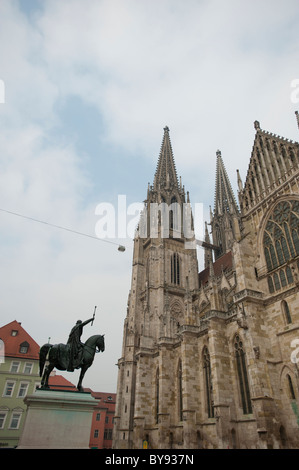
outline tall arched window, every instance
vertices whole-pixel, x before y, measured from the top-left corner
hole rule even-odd
[[[247,372],[246,361],[246,357],[242,341],[239,335],[236,335],[235,338],[234,345],[236,361],[237,371],[239,382],[239,386],[242,406],[244,414],[252,413],[252,407],[250,395],[249,385]]]
[[[288,304],[285,300],[283,300],[281,306],[282,304],[282,309],[285,320],[287,324],[293,323],[292,322],[291,314],[290,312]]]
[[[293,385],[291,377],[288,373],[287,375],[287,378],[289,391],[289,395],[291,399],[296,399],[296,398]]]
[[[177,379],[178,403],[178,410],[179,420],[182,421],[183,419],[183,399],[182,380],[182,365],[181,360],[179,360],[178,367]]]
[[[178,254],[176,253],[174,253],[171,257],[171,283],[175,284],[180,285],[180,259]]]
[[[210,418],[214,417],[214,412],[212,394],[212,385],[211,368],[209,351],[208,350],[206,346],[203,351],[203,362],[204,376],[206,395],[206,400],[208,416]]]
[[[269,218],[265,229],[263,241],[264,251],[268,272],[280,266],[289,260],[299,255],[299,201],[293,200],[288,201],[283,201],[277,204]]]
[[[169,209],[169,213],[170,229],[178,230],[182,227],[179,226],[181,225],[180,221],[181,213],[179,204],[177,201],[176,197],[172,197],[171,202],[170,208]]]

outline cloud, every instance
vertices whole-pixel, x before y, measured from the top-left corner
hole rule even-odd
[[[190,2],[186,5],[176,1],[164,1],[153,7],[153,3],[132,1],[124,2],[87,2],[83,5],[81,1],[61,2],[53,0],[47,6],[38,23],[40,33],[43,38],[43,58],[52,75],[59,84],[62,95],[69,93],[79,94],[82,98],[95,104],[103,115],[105,126],[105,138],[131,152],[140,152],[147,158],[156,159],[157,139],[166,123],[177,135],[175,148],[178,166],[182,164],[190,169],[200,161],[205,164],[207,158],[235,127],[235,122],[244,116],[244,129],[239,139],[240,145],[247,132],[247,151],[252,136],[248,127],[258,116],[254,113],[269,117],[269,124],[278,122],[271,115],[275,106],[280,105],[279,98],[283,91],[284,109],[289,106],[288,98],[290,81],[293,76],[297,62],[297,51],[294,47],[298,14],[296,2],[288,1],[290,9],[278,2],[263,1],[257,5],[256,1],[245,5],[238,1],[231,1],[225,4],[218,1],[202,2]],[[215,142],[212,148],[209,142],[212,138]]]

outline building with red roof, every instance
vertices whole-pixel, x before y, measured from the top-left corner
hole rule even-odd
[[[39,351],[40,347],[33,339],[24,329],[21,325],[21,323],[15,320],[0,328],[0,339],[4,342],[5,346],[5,356],[10,357],[37,360],[39,359]]]
[[[20,322],[15,320],[0,328],[0,448],[12,448],[17,447],[24,425],[27,407],[24,401],[25,396],[32,394],[40,385],[41,379],[39,375],[39,353],[40,347],[22,326]],[[98,400],[93,416],[90,440],[90,448],[112,448],[112,433],[116,394],[111,393],[94,392],[88,388],[84,390]],[[61,375],[57,375],[54,369],[49,378],[49,385],[52,390],[77,391],[76,386]]]
[[[90,389],[86,388],[84,390],[91,393],[91,394],[98,402],[93,414],[90,438],[90,448],[95,449],[105,449],[112,448],[112,437],[114,420],[116,397],[115,393],[94,392]]]

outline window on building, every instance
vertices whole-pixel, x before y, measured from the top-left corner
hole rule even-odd
[[[272,293],[274,292],[274,288],[273,281],[271,276],[268,276],[268,282],[269,292]]]
[[[26,396],[27,394],[27,389],[28,391],[29,384],[25,382],[21,382],[20,385],[18,394],[18,398],[21,398]]]
[[[181,207],[177,201],[177,200],[174,196],[171,200],[171,204],[169,208],[169,213],[170,229],[176,230],[177,231],[181,229]]]
[[[4,429],[6,419],[7,415],[7,412],[5,412],[1,411],[0,414],[0,429]]]
[[[282,310],[285,320],[286,323],[288,324],[292,323],[292,320],[290,310],[288,304],[284,299],[281,304],[282,306]]]
[[[292,399],[296,399],[296,398],[293,385],[292,380],[289,374],[287,374],[287,378],[289,390],[290,398]]]
[[[204,376],[206,395],[206,400],[208,416],[210,418],[214,417],[214,412],[212,394],[212,385],[211,368],[209,351],[208,350],[206,346],[203,351],[203,360]]]
[[[252,413],[252,407],[250,395],[249,385],[247,372],[246,361],[246,357],[242,341],[239,335],[236,335],[235,338],[234,345],[236,361],[238,380],[239,378],[239,385],[241,401],[242,406],[244,414]]]
[[[273,270],[299,255],[299,201],[293,200],[288,201],[283,201],[277,204],[274,209],[267,222],[264,234],[263,242],[265,258],[268,271],[272,271]],[[293,282],[292,275],[287,270],[286,274],[288,283]]]
[[[99,431],[100,430],[96,429],[94,431],[94,438],[98,438],[99,436]]]
[[[12,330],[11,332],[11,336],[14,336],[12,337],[17,336],[18,332],[18,330]]]
[[[96,421],[100,421],[100,419],[101,413],[97,413],[96,416]]]
[[[29,345],[28,342],[24,341],[26,342],[21,343],[19,350],[20,353],[25,354],[27,353],[29,349]]]
[[[109,416],[106,416],[105,419],[105,423],[109,423]]]
[[[14,373],[18,373],[20,365],[20,362],[13,361],[11,364],[10,372]]]
[[[33,363],[25,363],[24,368],[24,374],[31,374],[33,369]]]
[[[289,284],[293,283],[293,276],[291,270],[289,266],[287,266],[286,269],[286,274],[287,280]]]
[[[14,389],[15,383],[16,382],[11,381],[7,381],[5,385],[4,392],[3,396],[6,397],[12,397]]]
[[[19,427],[21,419],[22,413],[20,412],[13,412],[11,417],[10,426],[9,424],[9,429],[19,429]]]
[[[178,254],[176,253],[174,253],[171,257],[171,283],[178,285],[180,285],[180,259]]]

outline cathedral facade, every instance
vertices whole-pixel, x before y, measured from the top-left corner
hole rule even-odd
[[[206,224],[205,239],[200,243],[204,250],[205,269],[199,273],[196,248],[189,208],[189,195],[177,176],[168,128],[164,129],[162,145],[153,184],[148,187],[145,209],[135,236],[132,270],[132,281],[123,333],[122,357],[118,360],[118,382],[113,444],[114,449],[139,449],[143,447],[166,449],[229,448],[299,448],[299,442],[299,281],[299,144],[261,129],[260,124],[255,121],[256,134],[244,186],[238,173],[238,204],[234,195],[223,161],[221,152],[217,150],[216,185],[214,207]],[[190,223],[186,232],[186,221]]]

